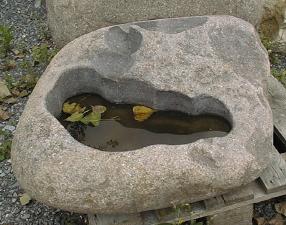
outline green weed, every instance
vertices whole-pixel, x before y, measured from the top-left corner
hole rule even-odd
[[[35,72],[34,68],[33,67],[31,62],[27,60],[25,60],[21,62],[20,65],[20,66],[22,69],[27,71],[27,73],[32,74],[36,73]]]
[[[270,39],[265,37],[261,37],[261,41],[264,46],[267,50],[268,52],[271,51],[272,51],[274,44]]]
[[[4,80],[9,90],[11,90],[14,86],[15,88],[16,82],[15,78],[10,75],[12,74],[6,73],[4,75]]]
[[[39,78],[38,76],[34,74],[30,74],[24,75],[20,78],[16,80],[16,79],[11,76],[10,74],[6,73],[4,76],[4,80],[6,85],[10,91],[11,91],[14,96],[21,97],[27,96],[29,93],[29,91],[32,91],[36,84]]]
[[[44,64],[42,65],[47,65],[55,55],[57,52],[57,50],[55,49],[50,49],[47,44],[42,44],[38,46],[34,46],[32,49],[32,57],[35,63]]]
[[[203,223],[201,222],[196,222],[196,220],[193,220],[192,217],[191,205],[189,204],[185,204],[181,205],[174,205],[173,208],[176,215],[176,221],[172,223],[161,223],[157,225],[181,225],[185,223],[186,222],[185,219],[183,219],[182,215],[188,213],[190,218],[188,222],[191,225],[203,225]]]
[[[273,76],[281,82],[284,86],[285,88],[286,86],[286,69],[281,70],[273,69],[272,68],[271,72]]]
[[[0,55],[1,57],[5,57],[7,54],[10,49],[11,51],[11,46],[13,38],[13,36],[11,30],[11,29],[6,26],[2,25],[0,25]]]
[[[0,130],[0,136],[2,136],[4,140],[3,141],[1,145],[0,146],[0,162],[6,159],[10,158],[10,154],[12,141],[11,138],[12,140],[12,134],[10,132],[6,131]]]
[[[262,37],[261,40],[262,43],[266,49],[268,53],[270,62],[272,64],[279,64],[280,62],[280,61],[277,55],[274,51],[275,47],[277,43],[273,41],[272,41],[268,38]]]
[[[32,90],[35,86],[36,85],[39,78],[37,75],[33,74],[29,74],[22,76],[17,83],[16,87],[19,89],[24,90]]]

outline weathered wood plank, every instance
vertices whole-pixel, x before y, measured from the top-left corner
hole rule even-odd
[[[206,210],[210,210],[223,207],[225,204],[224,200],[222,196],[218,196],[216,197],[215,197],[208,199],[204,201],[206,209]]]
[[[212,198],[208,200],[194,203],[191,204],[191,212],[183,212],[180,216],[182,220],[187,221],[191,219],[189,218],[195,219],[214,215],[222,213],[226,211],[233,210],[242,207],[246,207],[255,203],[264,201],[284,195],[286,195],[286,188],[276,189],[276,191],[267,193],[264,186],[257,180],[244,187],[239,190],[237,190],[216,198]],[[172,209],[168,209],[158,210],[146,212],[141,214],[143,218],[148,214],[149,221],[145,223],[145,219],[144,220],[144,225],[155,225],[161,222],[172,222],[176,221],[176,217],[175,213],[172,213]],[[281,154],[279,164],[283,164],[283,161],[285,162],[286,158],[286,152],[285,154]],[[273,155],[278,152],[273,148]],[[159,215],[157,211],[161,212],[160,217]]]
[[[249,205],[231,210],[226,211],[212,216],[209,216],[207,222],[208,220],[208,225],[224,225],[222,224],[231,225],[252,225],[253,209],[253,204]]]
[[[264,201],[284,195],[286,195],[286,189],[281,190],[273,193],[266,193],[264,189],[259,182],[256,181],[251,183],[249,188],[251,188],[252,189],[254,194],[254,198],[249,200],[239,202],[228,205],[224,205],[223,207],[219,208],[212,209],[206,210],[205,206],[203,201],[198,202],[191,204],[191,206],[192,212],[190,213],[191,212],[182,213],[180,218],[185,221],[189,221],[191,219],[189,218],[195,219],[214,215],[222,213],[229,210],[233,210],[241,207],[245,207],[252,204]],[[149,223],[144,223],[144,225],[156,225],[160,222],[167,222],[171,223],[175,221],[176,221],[175,214],[168,215],[166,214],[165,216],[161,216],[160,220],[155,216],[154,215],[153,220],[148,222]],[[147,213],[151,213],[155,214],[154,210]],[[144,212],[142,215],[144,218]]]
[[[226,219],[226,215],[225,212],[231,213],[236,212],[240,208],[244,208],[251,207],[255,203],[268,200],[279,196],[286,195],[286,189],[276,189],[276,191],[267,193],[264,186],[262,186],[260,181],[255,181],[250,184],[246,186],[234,191],[224,195],[204,201],[196,202],[191,204],[191,211],[182,211],[180,214],[180,219],[184,221],[189,221],[190,219],[194,219],[216,215],[224,215],[224,219]],[[150,211],[141,213],[139,220],[137,216],[132,218],[130,217],[126,219],[126,215],[122,215],[119,217],[112,217],[104,215],[99,215],[97,220],[95,224],[89,224],[91,225],[107,225],[105,224],[113,225],[117,224],[124,225],[129,224],[123,222],[129,222],[133,225],[139,222],[140,225],[156,225],[160,223],[170,223],[174,222],[178,220],[176,212],[173,208],[163,209]],[[279,164],[283,164],[283,161],[286,160],[286,153],[281,154]],[[243,225],[248,225],[248,219],[244,219],[240,224],[237,221],[236,224]],[[114,223],[114,218],[116,218],[117,223]],[[249,218],[247,213],[245,218]],[[101,219],[100,224],[97,221]],[[222,224],[231,224],[226,222]],[[121,219],[125,217],[125,219]]]
[[[96,218],[89,215],[89,219],[92,219],[89,221],[89,225],[143,225],[142,217],[141,217],[139,213],[137,214],[116,214],[108,215],[98,214],[96,217]]]
[[[285,89],[281,83],[275,78],[273,76],[269,76],[267,82],[268,84],[269,100],[273,114],[273,122],[275,126],[280,133],[285,139],[286,137],[286,93]]]
[[[254,195],[253,190],[252,190],[250,185],[247,185],[231,192],[224,194],[223,197],[225,204],[228,205],[243,201],[249,200],[254,198]]]
[[[216,215],[223,213],[227,211],[237,210],[239,208],[246,208],[251,206],[255,203],[264,201],[284,195],[286,195],[286,189],[282,189],[272,193],[266,193],[265,189],[259,181],[255,181],[250,184],[244,187],[239,191],[234,192],[233,196],[229,194],[212,199],[208,201],[202,201],[191,204],[191,212],[186,211],[182,211],[180,215],[180,219],[184,221],[189,221],[190,219],[194,219]],[[164,209],[145,212],[141,213],[142,225],[156,225],[160,223],[171,223],[177,221],[178,219],[174,209],[168,208],[169,209]],[[286,154],[282,154],[282,157],[286,159]],[[244,224],[248,224],[248,220],[245,220]],[[237,196],[237,201],[235,201],[235,196]],[[249,199],[244,201],[244,197]],[[112,225],[117,223],[108,223]],[[98,225],[106,225],[104,224],[95,224]]]
[[[96,220],[96,218],[94,214],[88,214],[88,219],[89,225],[97,225]]]
[[[270,167],[265,170],[260,177],[261,180],[266,192],[268,193],[272,193],[276,191],[281,190],[286,188],[286,164],[285,160],[283,160],[282,156],[276,151],[274,154],[274,158],[272,163]]]

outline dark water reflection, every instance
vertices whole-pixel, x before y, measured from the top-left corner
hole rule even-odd
[[[99,126],[95,127],[91,125],[86,125],[79,123],[70,123],[63,120],[69,115],[62,113],[58,120],[66,127],[73,137],[85,145],[105,151],[128,151],[142,148],[149,145],[160,144],[177,145],[190,143],[202,138],[221,137],[226,135],[230,131],[231,127],[227,120],[221,117],[214,115],[205,115],[193,116],[185,113],[174,111],[157,111],[149,118],[142,122],[135,121],[132,109],[134,105],[124,104],[117,104],[109,102],[98,95],[92,94],[82,94],[69,99],[66,101],[79,103],[83,106],[89,107],[92,105],[103,105],[107,107],[107,111],[102,116],[102,120]],[[117,120],[111,119],[115,117],[120,119]]]

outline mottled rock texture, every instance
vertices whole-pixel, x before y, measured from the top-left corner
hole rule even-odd
[[[272,110],[273,114],[273,118],[274,124],[280,125],[279,126],[279,132],[284,136],[286,136],[286,110],[285,112],[286,106],[286,92],[284,86],[275,78],[271,76],[268,79],[268,84],[269,100]]]
[[[205,16],[176,19],[167,19],[120,25],[104,28],[80,37],[63,48],[51,62],[32,93],[18,125],[12,147],[12,163],[14,172],[20,184],[33,198],[52,206],[72,211],[88,213],[129,213],[167,207],[173,204],[192,202],[211,197],[248,183],[257,178],[268,165],[269,150],[272,145],[272,114],[267,99],[266,79],[270,74],[267,53],[261,44],[254,27],[250,24],[238,18],[227,16]],[[74,140],[56,118],[61,111],[62,105],[67,98],[85,92],[92,92],[100,94],[109,101],[140,104],[161,110],[177,110],[192,114],[212,113],[225,117],[232,125],[232,131],[225,137],[210,138],[183,145],[154,145],[133,151],[119,152],[105,152],[86,146]]]
[[[61,47],[79,36],[107,26],[130,22],[168,18],[192,16],[215,15],[232,15],[243,19],[251,23],[256,26],[260,23],[263,12],[263,0],[176,0],[93,0],[46,0],[47,5],[49,26],[56,44]]]
[[[286,17],[285,19],[286,13],[286,0],[264,0],[265,2],[264,1],[263,11],[264,11],[262,20],[260,26],[260,30],[263,36],[271,39],[275,39],[278,41],[286,41]]]

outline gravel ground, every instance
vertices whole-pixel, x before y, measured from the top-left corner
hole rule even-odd
[[[79,225],[87,224],[87,219],[85,215],[74,214],[49,207],[35,201],[30,202],[28,205],[22,206],[20,203],[19,198],[23,192],[20,188],[13,174],[10,160],[5,160],[0,163],[0,225]],[[35,7],[35,0],[0,0],[0,25],[4,24],[12,28],[13,36],[13,48],[20,49],[25,53],[23,58],[17,58],[15,61],[17,66],[8,73],[14,78],[18,78],[26,74],[28,71],[20,66],[22,62],[27,61],[33,63],[31,55],[32,51],[32,47],[44,43],[48,44],[49,48],[53,49],[54,45],[51,41],[46,21],[46,14],[43,1],[41,7]],[[17,123],[27,101],[27,97],[17,99],[17,103],[10,105],[5,105],[12,116],[7,122],[0,122],[0,129],[5,130],[13,135]],[[255,215],[259,217],[264,217],[270,220],[276,213],[274,207],[274,203],[278,201],[286,200],[286,197],[261,203],[255,205]],[[272,67],[279,70],[286,69],[286,57],[281,55],[276,55],[276,63]],[[35,71],[40,75],[44,70],[46,65],[33,65]],[[0,67],[0,78],[3,78],[6,72],[2,71]],[[9,53],[8,58],[14,58],[13,54]],[[0,65],[3,64],[3,59],[0,59]],[[0,145],[3,139],[0,134]]]
[[[0,204],[0,224],[12,225],[74,225],[87,224],[85,216],[70,213],[55,209],[49,207],[34,201],[25,206],[22,206],[19,201],[19,197],[23,192],[19,187],[17,182],[12,172],[10,160],[6,160],[0,163]]]
[[[76,225],[87,224],[87,219],[85,215],[74,214],[49,207],[40,203],[33,201],[23,207],[20,203],[19,198],[23,192],[20,188],[13,174],[10,160],[5,160],[0,163],[0,224],[5,225]],[[45,7],[41,6],[36,9],[34,0],[0,0],[0,25],[8,26],[12,29],[13,37],[13,48],[25,52],[24,57],[15,60],[17,66],[8,72],[15,80],[28,72],[20,66],[22,62],[27,61],[33,64],[31,55],[32,51],[32,47],[40,44],[45,43],[52,49],[54,44],[50,41],[50,36],[47,28]],[[4,130],[13,134],[17,123],[27,101],[27,97],[17,99],[17,103],[12,105],[5,105],[12,116],[8,121],[0,122],[0,129]],[[46,65],[35,65],[33,70],[40,74],[44,71]],[[7,73],[0,69],[0,79]],[[12,53],[9,53],[7,59],[14,59]],[[0,59],[0,65],[4,63],[4,59]],[[0,143],[3,138],[0,134]]]
[[[271,68],[277,70],[286,70],[286,54],[273,53],[275,60],[272,61],[275,61],[271,64]]]

